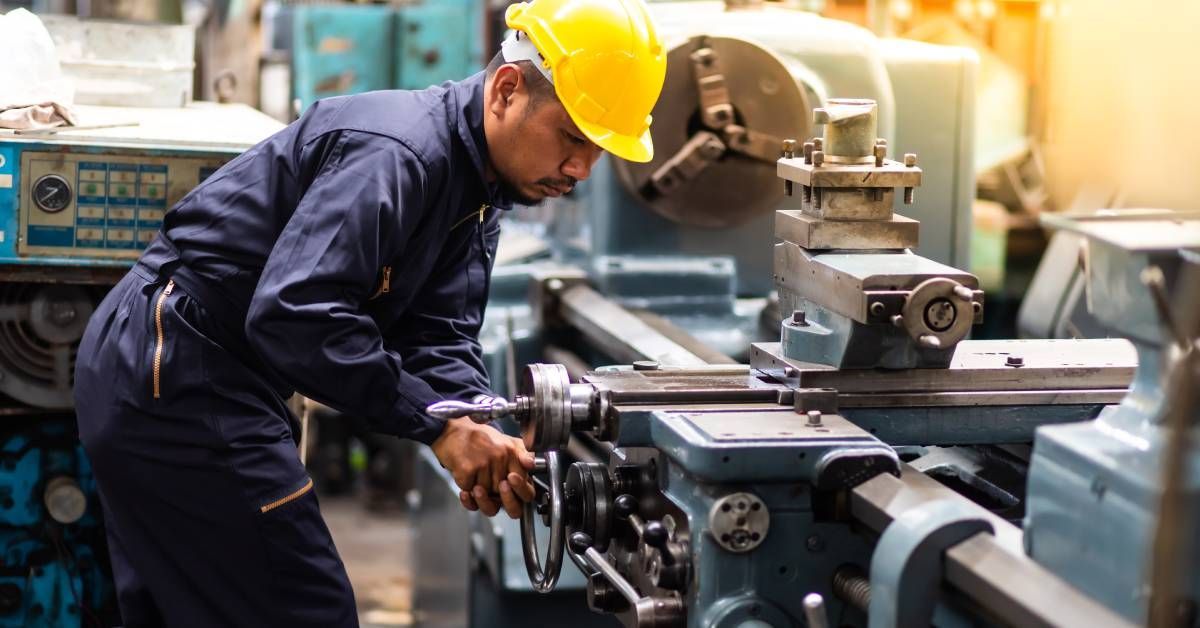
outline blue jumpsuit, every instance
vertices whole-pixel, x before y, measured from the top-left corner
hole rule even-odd
[[[482,75],[417,92],[385,91],[319,101],[299,120],[227,164],[168,211],[162,231],[98,308],[83,338],[76,367],[75,394],[81,439],[93,463],[105,514],[120,606],[126,626],[357,626],[353,594],[297,452],[298,422],[284,403],[294,391],[367,420],[379,431],[431,444],[444,427],[423,409],[442,398],[469,398],[488,389],[478,338],[499,229],[496,207],[509,208],[495,184],[486,181]]]

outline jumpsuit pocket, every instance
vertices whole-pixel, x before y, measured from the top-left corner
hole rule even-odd
[[[285,505],[302,497],[313,489],[314,483],[310,477],[304,486],[288,495],[276,500],[260,506],[260,512],[265,514],[275,509]]]
[[[384,266],[381,270],[381,278],[379,286],[375,292],[372,295],[369,300],[374,300],[382,295],[390,292],[390,286],[392,270],[392,266]]]
[[[154,399],[159,399],[161,395],[161,371],[164,340],[164,331],[162,319],[162,313],[165,302],[175,288],[173,279],[166,284],[156,302],[154,310],[154,317],[156,336],[156,341],[152,369],[152,390]]]

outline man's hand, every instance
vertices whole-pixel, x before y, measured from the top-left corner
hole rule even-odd
[[[512,472],[500,486],[499,500],[495,494],[490,494],[478,485],[471,491],[460,491],[460,501],[464,508],[472,511],[479,510],[489,517],[495,515],[501,506],[511,519],[518,519],[525,503],[534,500],[535,490],[533,484],[528,479]]]
[[[445,431],[432,445],[432,449],[442,466],[449,470],[456,483],[464,492],[471,491],[474,498],[471,502],[468,496],[459,496],[464,506],[472,510],[476,507],[490,517],[500,509],[494,496],[498,496],[508,514],[515,518],[520,515],[521,505],[518,499],[528,501],[533,498],[533,488],[527,473],[533,468],[533,455],[525,449],[521,439],[510,437],[489,426],[476,424],[467,417],[447,421]]]

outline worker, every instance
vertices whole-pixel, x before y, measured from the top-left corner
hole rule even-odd
[[[75,391],[80,437],[92,462],[105,518],[120,609],[126,626],[354,626],[357,616],[352,590],[297,453],[299,427],[286,402],[294,392],[369,420],[374,430],[426,443],[462,490],[462,504],[492,517],[502,508],[514,518],[535,493],[528,475],[534,461],[519,439],[467,419],[440,421],[424,412],[431,402],[489,394],[478,340],[502,210],[565,194],[586,177],[602,151],[642,163],[651,159],[650,115],[665,78],[665,49],[642,0],[537,0],[508,7],[505,20],[515,32],[483,73],[421,91],[383,91],[316,101],[300,119],[219,169],[167,212],[161,231],[92,317],[78,352]]]

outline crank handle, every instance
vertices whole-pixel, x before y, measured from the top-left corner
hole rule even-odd
[[[500,397],[480,397],[473,403],[454,400],[447,400],[434,403],[426,408],[426,412],[435,418],[446,420],[468,417],[476,423],[485,424],[504,417],[517,415],[526,410],[525,398],[519,396],[512,402]]]

